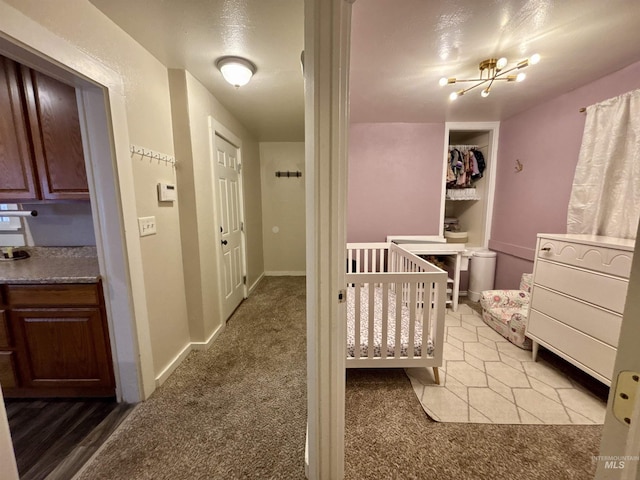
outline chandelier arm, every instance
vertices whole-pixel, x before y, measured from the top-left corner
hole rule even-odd
[[[507,70],[499,71],[501,72],[497,74],[496,77],[497,78],[501,77],[515,70],[519,70],[518,65]],[[526,68],[525,66],[524,68]]]
[[[487,81],[490,79],[484,78],[478,78],[476,79],[456,79],[456,82],[454,83],[467,82],[474,82]]]
[[[489,78],[490,79],[485,79],[474,85],[463,90],[462,89],[462,94],[464,94],[473,89],[479,86],[483,85],[488,82],[492,80]]]
[[[497,75],[494,75],[491,79],[491,81],[487,87],[486,90],[487,90],[487,94],[495,80],[497,79]]]

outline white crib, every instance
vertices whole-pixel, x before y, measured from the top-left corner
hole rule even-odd
[[[349,243],[347,247],[347,368],[386,368],[433,367],[435,381],[439,384],[438,368],[442,363],[447,276],[446,272],[393,243]]]

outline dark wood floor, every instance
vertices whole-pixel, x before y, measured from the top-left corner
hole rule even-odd
[[[132,406],[125,404],[117,404],[114,399],[67,399],[21,400],[5,399],[6,410],[19,472],[21,480],[58,479],[70,479],[83,465],[129,412]]]

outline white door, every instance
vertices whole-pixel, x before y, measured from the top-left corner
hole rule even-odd
[[[221,274],[222,304],[223,318],[227,320],[245,297],[244,276],[244,254],[242,233],[243,225],[243,219],[241,203],[240,165],[238,157],[238,148],[216,134],[215,138],[214,177],[214,188],[217,193],[216,201],[217,205],[220,236],[221,266]]]
[[[640,355],[638,355],[638,342],[640,335],[640,252],[636,243],[629,282],[614,371],[601,443],[599,457],[593,460],[597,462],[596,479],[601,480],[636,479],[640,477],[639,465],[640,453],[640,390],[635,381],[629,385],[624,382],[618,386],[619,372],[640,372]],[[613,412],[613,401],[629,402],[629,407],[633,407],[631,412],[627,412],[618,419]],[[625,418],[630,418],[630,424],[625,423]],[[635,401],[631,395],[635,389]],[[628,400],[624,400],[625,395],[629,396]]]

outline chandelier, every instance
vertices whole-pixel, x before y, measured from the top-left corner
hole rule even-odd
[[[481,92],[481,96],[487,98],[491,92],[491,88],[496,81],[519,82],[523,81],[527,75],[521,70],[531,65],[537,64],[540,60],[540,54],[535,54],[530,57],[520,61],[513,67],[506,69],[509,60],[504,57],[498,59],[490,58],[479,63],[480,77],[473,79],[458,79],[454,77],[442,77],[438,83],[442,86],[464,82],[477,82],[471,86],[452,93],[449,95],[450,100],[454,100],[475,88],[480,86],[487,85]]]

